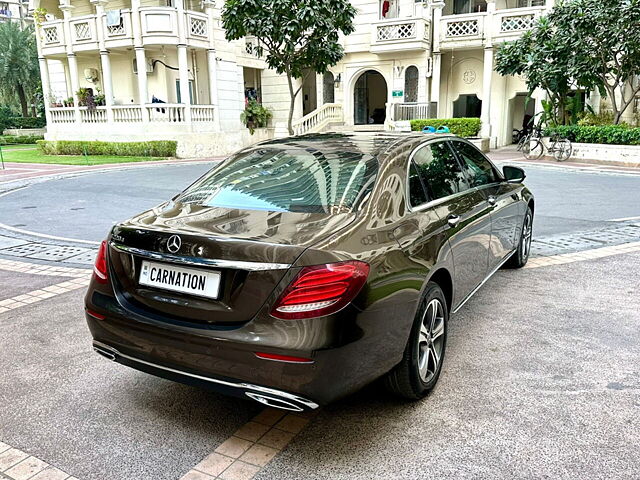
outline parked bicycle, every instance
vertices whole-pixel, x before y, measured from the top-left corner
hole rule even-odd
[[[550,142],[549,146],[545,146],[542,137],[542,130],[540,126],[537,126],[532,133],[523,137],[520,141],[517,148],[522,152],[525,158],[535,160],[540,159],[545,154],[545,150],[552,155],[558,162],[565,161],[571,157],[572,151],[572,144],[568,139],[557,134],[553,134],[550,138]]]

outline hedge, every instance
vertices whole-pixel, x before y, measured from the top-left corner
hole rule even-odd
[[[8,120],[9,128],[23,129],[42,128],[46,126],[46,119],[43,117],[13,117]]]
[[[93,155],[130,156],[171,157],[176,157],[177,141],[122,142],[84,141],[46,141],[42,140],[37,142],[38,146],[43,153],[49,155],[84,155],[82,154]]]
[[[43,136],[31,135],[16,136],[10,135],[0,135],[0,145],[30,144],[36,144],[36,142],[43,139]]]
[[[640,145],[640,127],[636,128],[632,128],[627,125],[584,126],[576,125],[566,125],[545,129],[544,135],[549,136],[555,134],[568,138],[571,142],[601,144],[630,145]]]
[[[481,125],[481,120],[478,118],[452,118],[450,119],[427,119],[411,120],[410,122],[412,131],[421,131],[426,126],[431,126],[436,128],[436,129],[442,126],[447,126],[452,134],[464,137],[474,137],[478,135]]]

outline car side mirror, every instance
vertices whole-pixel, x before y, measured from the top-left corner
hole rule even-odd
[[[505,178],[508,183],[521,183],[526,177],[525,171],[521,168],[513,166],[503,166],[503,173]]]

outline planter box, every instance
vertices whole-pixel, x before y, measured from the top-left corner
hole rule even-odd
[[[472,137],[474,138],[467,138],[467,140],[474,144],[478,149],[484,153],[486,153],[490,151],[490,139],[487,137],[480,138],[476,137]]]
[[[570,160],[583,161],[587,163],[604,163],[614,165],[640,167],[640,145],[621,145],[599,144],[573,143],[573,152]]]

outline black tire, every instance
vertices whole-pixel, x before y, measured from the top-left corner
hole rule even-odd
[[[536,160],[541,158],[544,154],[544,148],[543,144],[541,140],[537,138],[533,138],[528,142],[523,145],[522,151],[525,158],[532,160]]]
[[[445,353],[449,314],[444,293],[437,283],[429,282],[424,293],[415,317],[411,333],[404,352],[402,361],[388,373],[384,379],[385,387],[395,395],[411,400],[419,400],[428,394],[437,383],[441,371]],[[435,319],[428,337],[423,328],[423,322]],[[434,308],[436,308],[435,318],[433,314]]]
[[[533,219],[533,213],[530,207],[528,205],[523,221],[523,225],[521,229],[521,235],[518,242],[518,246],[515,252],[505,264],[505,267],[510,268],[521,268],[525,266],[529,258],[531,243]]]
[[[556,144],[553,154],[556,161],[560,162],[568,160],[572,154],[572,146],[571,142],[567,139],[559,139]]]

